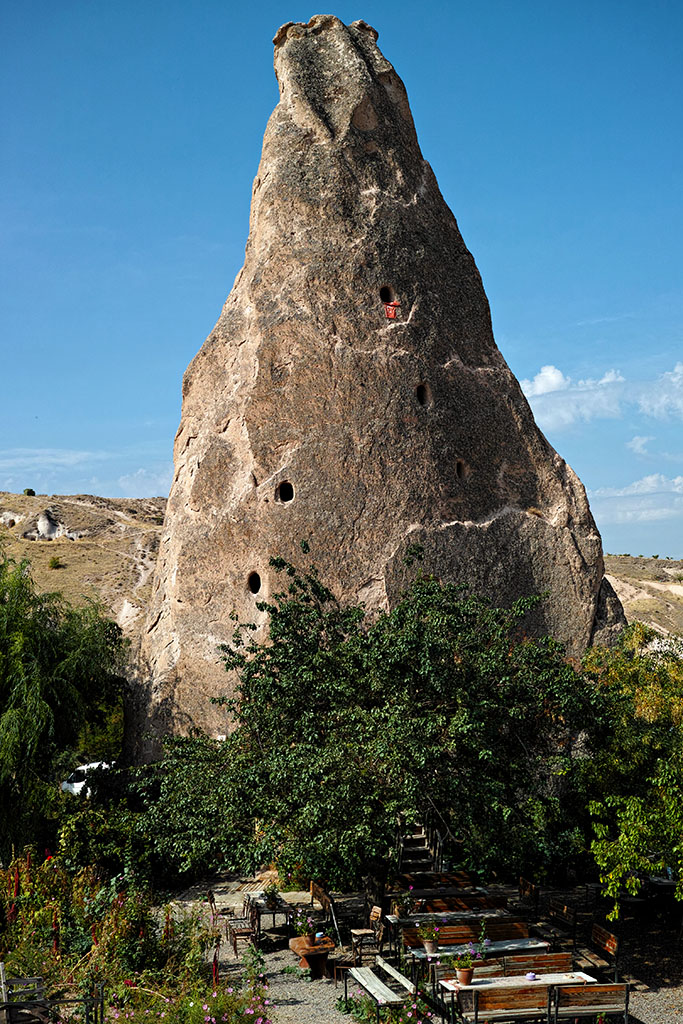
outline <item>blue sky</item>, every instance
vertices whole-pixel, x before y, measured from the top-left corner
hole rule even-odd
[[[542,430],[583,479],[607,550],[683,557],[683,189],[682,184],[683,6],[676,0],[480,1],[476,3],[338,3],[328,8],[264,1],[252,5],[172,0],[25,0],[2,7],[0,81],[3,156],[0,166],[2,382],[0,421],[0,489],[135,496],[168,493],[183,370],[211,330],[244,257],[251,188],[267,118],[277,100],[270,41],[280,24],[330,12],[347,22],[363,17],[380,32],[379,44],[406,84],[422,148],[481,271],[491,306],[497,343],[527,393]]]

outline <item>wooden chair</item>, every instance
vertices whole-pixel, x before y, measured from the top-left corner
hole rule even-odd
[[[538,914],[540,895],[540,887],[528,880],[520,876],[519,881],[519,903],[520,907],[525,909],[535,916]]]
[[[234,916],[234,912],[232,908],[227,907],[218,909],[216,904],[214,892],[210,888],[207,892],[207,900],[209,905],[210,915],[210,921],[212,930],[220,931],[220,918],[230,918]],[[227,936],[227,923],[224,921],[225,930]]]
[[[351,929],[352,950],[354,966],[359,958],[362,965],[363,953],[368,952],[372,954],[381,953],[383,944],[384,927],[381,907],[373,906],[370,913],[369,921],[370,927],[364,928]]]
[[[240,918],[229,918],[227,922],[227,932],[228,938],[232,945],[235,958],[238,956],[238,942],[242,941],[248,944],[251,943],[255,945],[258,939],[258,914],[255,908],[247,904],[248,910],[246,914]]]
[[[353,952],[342,948],[335,950],[328,960],[328,967],[332,972],[334,979],[335,988],[337,988],[339,978],[342,978],[349,969],[355,965]]]
[[[555,990],[555,1003],[553,1020],[556,1024],[561,1020],[589,1017],[593,1019],[599,1014],[624,1014],[624,1024],[628,1024],[629,984],[597,985],[558,986]]]

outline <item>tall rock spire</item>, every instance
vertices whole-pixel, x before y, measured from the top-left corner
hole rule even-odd
[[[369,611],[390,607],[407,584],[406,550],[416,544],[423,548],[422,568],[446,580],[461,581],[502,605],[524,594],[549,592],[530,627],[557,636],[574,654],[624,620],[620,604],[604,579],[601,543],[582,484],[537,428],[526,400],[493,339],[489,308],[479,273],[419,146],[404,86],[378,48],[376,31],[360,20],[346,27],[334,16],[316,16],[307,24],[285,24],[275,36],[275,66],[281,98],[268,123],[253,193],[245,261],[215,327],[185,373],[181,424],[175,442],[175,468],[144,651],[150,724],[161,731],[199,724],[214,733],[221,728],[207,699],[230,686],[217,650],[232,634],[231,612],[261,624],[265,618],[255,607],[277,585],[267,562],[275,554],[296,561],[305,539],[323,579],[345,603],[364,601]]]

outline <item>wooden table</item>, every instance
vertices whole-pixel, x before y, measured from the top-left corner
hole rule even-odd
[[[581,971],[574,972],[552,973],[538,975],[532,980],[523,975],[476,978],[476,968],[475,976],[469,985],[460,984],[455,978],[438,980],[440,987],[451,996],[451,1019],[455,1021],[455,1000],[457,996],[460,1010],[471,1010],[473,999],[461,996],[467,993],[496,990],[508,990],[512,992],[521,989],[527,989],[531,986],[548,989],[555,986],[578,985],[597,982],[595,978]]]
[[[327,973],[327,961],[329,953],[335,949],[335,942],[327,936],[315,943],[311,943],[307,936],[298,936],[289,940],[289,948],[300,957],[299,966],[304,969],[310,969],[312,978],[318,979],[324,977]]]
[[[275,925],[276,914],[284,914],[288,926],[293,912],[293,908],[282,896],[278,895],[276,903],[274,907],[268,905],[262,892],[250,896],[250,904],[255,908],[257,916],[257,931],[259,939],[261,934],[261,918],[263,914],[272,914],[273,929]]]
[[[518,953],[535,952],[548,952],[551,944],[544,940],[529,938],[513,939],[493,941],[486,946],[486,955],[493,957],[507,954],[514,955]],[[410,953],[416,959],[421,960],[436,956],[449,956],[458,955],[467,951],[471,948],[470,943],[438,946],[435,954],[427,954],[424,948],[411,948]]]

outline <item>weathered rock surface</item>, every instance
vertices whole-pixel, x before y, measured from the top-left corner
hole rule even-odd
[[[175,469],[143,652],[150,726],[159,732],[199,724],[212,731],[225,729],[207,699],[230,685],[216,649],[232,635],[230,612],[259,623],[264,619],[254,605],[276,585],[267,561],[272,554],[296,560],[304,538],[324,579],[342,599],[378,610],[395,602],[409,579],[403,557],[411,544],[424,547],[423,568],[506,603],[523,594],[549,592],[529,628],[556,635],[575,653],[624,622],[620,603],[604,579],[601,543],[582,484],[536,427],[529,406],[493,339],[489,308],[479,273],[418,144],[404,85],[376,45],[377,33],[362,21],[346,26],[332,16],[316,16],[307,24],[286,24],[275,36],[275,66],[281,98],[266,128],[262,157],[254,187],[246,258],[218,322],[184,376],[182,420],[175,442]],[[395,319],[388,319],[383,300],[398,301]]]

